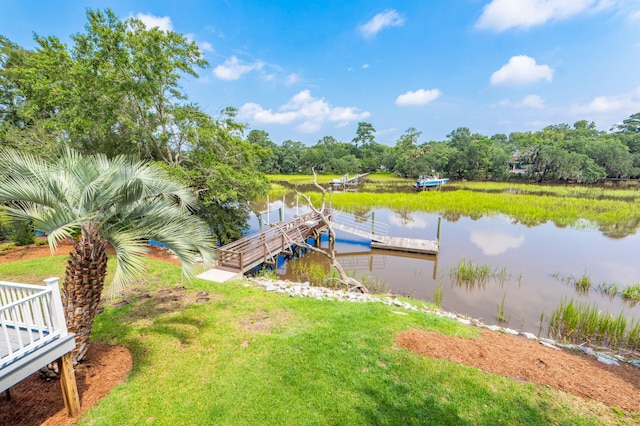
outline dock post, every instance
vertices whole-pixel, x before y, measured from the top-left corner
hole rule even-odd
[[[282,206],[279,210],[279,221],[282,222],[283,222],[283,208]]]
[[[375,212],[376,211],[372,212],[371,220],[372,220],[371,234],[374,235],[375,235]]]
[[[437,236],[438,248],[440,244],[440,240],[441,222],[441,217],[438,218]]]

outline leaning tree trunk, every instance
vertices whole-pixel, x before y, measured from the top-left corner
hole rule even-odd
[[[85,359],[94,319],[103,288],[106,274],[107,258],[106,250],[109,245],[93,228],[83,228],[82,236],[74,245],[67,265],[62,296],[68,331],[75,334],[76,347],[72,353],[73,365]]]

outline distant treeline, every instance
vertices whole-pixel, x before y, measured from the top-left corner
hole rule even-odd
[[[503,180],[517,176],[521,179],[533,181],[590,183],[602,181],[607,178],[627,179],[640,177],[640,113],[636,113],[608,132],[596,130],[595,123],[582,120],[571,126],[567,124],[552,125],[535,132],[514,132],[509,135],[497,134],[490,137],[472,132],[467,128],[459,128],[451,132],[444,141],[418,142],[422,132],[410,127],[392,147],[375,142],[375,130],[370,123],[360,122],[356,137],[350,142],[341,142],[330,136],[323,137],[313,147],[289,139],[278,146],[270,140],[267,132],[253,129],[248,135],[248,142],[264,147],[267,154],[263,156],[260,168],[262,172],[286,174],[308,173],[312,166],[327,173],[359,173],[383,170],[407,177],[429,174],[437,174],[456,179],[484,179]]]

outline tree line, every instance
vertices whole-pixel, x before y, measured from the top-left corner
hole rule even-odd
[[[324,172],[341,174],[371,172],[382,170],[406,177],[435,173],[455,179],[483,179],[502,180],[511,179],[515,175],[522,179],[538,182],[561,182],[594,183],[609,178],[627,179],[640,177],[640,113],[636,113],[615,126],[608,132],[597,130],[595,123],[581,120],[571,126],[567,124],[552,125],[536,132],[518,132],[488,136],[472,132],[463,126],[451,132],[444,141],[420,142],[421,132],[412,127],[406,130],[392,147],[375,142],[375,128],[369,123],[359,122],[356,137],[350,142],[341,142],[330,136],[325,136],[312,147],[290,139],[277,146],[263,130],[252,130],[247,136],[248,141],[265,149],[260,166],[262,172],[287,174],[306,173],[314,166]]]

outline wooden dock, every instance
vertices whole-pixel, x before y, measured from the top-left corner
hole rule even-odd
[[[310,212],[285,222],[279,222],[259,232],[249,235],[217,249],[218,269],[229,272],[245,273],[259,265],[264,264],[275,266],[278,258],[281,254],[293,256],[303,247],[309,238],[317,239],[326,226],[320,215],[314,212]],[[332,215],[326,210],[325,217],[330,221]]]
[[[371,249],[409,253],[420,255],[437,255],[439,250],[439,236],[438,241],[385,236],[386,225],[378,223],[371,225],[359,223],[353,217],[350,221],[345,221],[343,213],[327,209],[322,215],[312,211],[285,222],[279,222],[259,232],[249,235],[217,249],[217,266],[212,269],[201,274],[197,277],[207,280],[221,282],[240,277],[245,273],[260,265],[276,266],[279,256],[283,255],[292,257],[301,255],[308,247],[307,239],[313,239],[318,242],[321,234],[327,227],[325,220],[330,222],[334,228],[371,240]]]
[[[350,187],[355,187],[359,185],[361,181],[361,178],[365,177],[370,173],[366,173],[362,174],[358,174],[350,178],[348,174],[346,174],[340,178],[332,179],[331,186],[345,190]]]
[[[372,249],[410,253],[425,255],[437,255],[439,251],[439,239],[441,220],[438,221],[437,240],[429,240],[410,238],[388,236],[388,225],[379,222],[367,223],[363,219],[334,210],[332,217],[332,225],[334,229],[338,229],[370,240]]]
[[[438,241],[417,239],[400,237],[387,237],[382,241],[371,241],[371,247],[377,249],[382,250],[431,255],[437,255],[439,251],[439,246]]]

